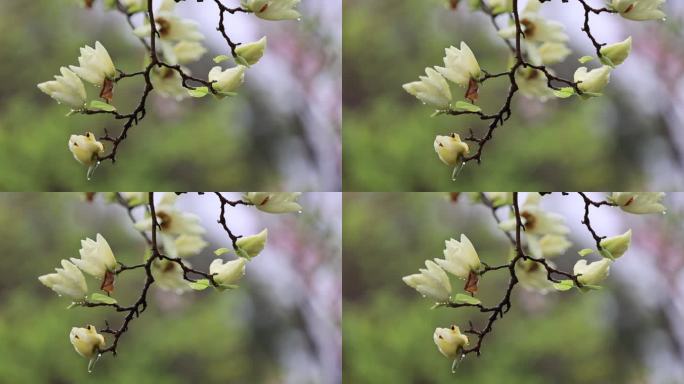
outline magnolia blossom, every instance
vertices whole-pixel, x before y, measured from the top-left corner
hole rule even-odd
[[[103,336],[97,332],[96,328],[92,325],[89,325],[84,328],[73,327],[70,333],[70,340],[76,351],[80,355],[86,358],[91,359],[102,349],[105,347],[105,340]]]
[[[243,7],[254,13],[257,17],[268,20],[278,20],[299,19],[301,16],[297,10],[293,9],[299,4],[300,0],[242,0],[241,3]]]
[[[162,41],[162,48],[165,57],[169,64],[185,64],[197,61],[208,51],[201,43],[194,41],[181,41],[172,45]]]
[[[150,79],[156,92],[162,96],[173,98],[177,101],[180,101],[189,96],[186,88],[183,87],[181,75],[176,71],[170,68],[164,67],[160,68],[154,67],[150,74]],[[184,72],[189,73],[186,68],[182,67]]]
[[[80,78],[72,71],[65,67],[61,67],[60,70],[61,76],[57,75],[55,76],[55,80],[41,83],[36,86],[43,92],[47,94],[59,103],[64,103],[74,108],[79,109],[83,108],[86,102],[87,97],[84,85]]]
[[[616,65],[622,64],[630,54],[632,46],[632,40],[631,36],[621,42],[612,44],[604,46],[600,50],[601,55],[609,59],[611,64]]]
[[[245,274],[247,259],[241,257],[224,263],[223,259],[215,259],[210,265],[209,269],[211,274],[213,275],[214,281],[222,285],[233,285],[239,281]]]
[[[548,87],[548,78],[543,72],[528,66],[527,68],[520,68],[516,71],[515,76],[520,92],[526,97],[539,99],[541,101],[545,101],[554,96],[553,90]]]
[[[449,279],[445,271],[434,262],[430,260],[426,260],[425,264],[428,269],[419,269],[420,273],[404,276],[402,279],[405,283],[416,290],[425,297],[428,297],[439,302],[444,302],[448,301],[451,293],[451,287]]]
[[[481,263],[477,253],[469,239],[463,233],[459,242],[454,239],[445,240],[445,248],[443,252],[444,259],[435,259],[436,263],[445,270],[462,279],[467,279],[471,272],[477,272],[481,267]]]
[[[665,0],[612,0],[610,6],[615,10],[623,17],[628,19],[640,21],[645,20],[660,20],[665,18],[666,14],[660,9],[661,5],[665,3]]]
[[[191,20],[187,20],[179,17],[175,14],[175,0],[164,0],[162,4],[155,13],[155,23],[157,31],[161,40],[174,41],[199,41],[204,39],[204,35],[199,31],[197,23]],[[145,38],[151,36],[151,25],[147,21],[145,24],[135,29],[134,32],[137,36]]]
[[[191,235],[201,235],[205,233],[205,229],[200,224],[200,219],[197,215],[180,211],[175,205],[177,197],[174,193],[165,193],[155,208],[158,223],[163,234],[176,235],[180,235],[184,234]],[[151,230],[152,226],[152,217],[147,217],[135,223],[135,228],[142,231]]]
[[[200,253],[208,244],[201,236],[183,234],[174,239],[174,246],[177,257],[187,257],[196,255]],[[165,249],[166,251],[166,244]]]
[[[666,193],[660,192],[613,192],[609,199],[612,202],[620,207],[623,211],[636,214],[665,213],[666,207],[661,203]]]
[[[62,260],[61,262],[62,268],[56,268],[56,273],[48,274],[38,277],[39,281],[54,291],[59,295],[66,295],[76,299],[84,299],[88,290],[84,275],[75,265],[67,260]]]
[[[102,235],[98,233],[95,241],[89,238],[81,241],[81,248],[79,252],[81,259],[71,258],[71,262],[83,271],[96,278],[101,279],[104,277],[107,271],[112,272],[116,269],[117,263],[112,251],[106,240]]]
[[[589,93],[600,93],[609,82],[612,69],[610,66],[605,65],[590,71],[585,67],[581,67],[577,69],[574,75],[574,81],[579,83],[578,87],[581,91]]]
[[[104,46],[98,40],[93,48],[87,45],[80,49],[79,66],[69,66],[71,70],[84,80],[96,86],[102,86],[106,79],[113,79],[117,73],[113,62]]]
[[[433,339],[439,350],[444,356],[450,359],[456,359],[461,354],[464,347],[469,345],[469,341],[467,336],[461,333],[459,327],[453,325],[449,328],[436,328],[433,335]]]
[[[185,280],[183,268],[176,262],[168,260],[155,260],[151,266],[151,272],[157,286],[162,290],[174,292],[178,294],[191,290],[189,283],[189,281]],[[185,260],[184,264],[190,268],[190,264]]]
[[[452,46],[445,49],[446,56],[444,58],[445,67],[434,67],[445,78],[463,87],[468,87],[471,80],[478,80],[482,74],[480,67],[472,51],[465,42],[461,42],[460,50]]]
[[[91,166],[97,162],[99,156],[104,154],[104,147],[102,143],[96,140],[94,135],[89,132],[84,135],[71,135],[68,143],[68,147],[77,161],[86,166]]]
[[[526,200],[520,208],[520,214],[522,222],[525,228],[525,233],[527,236],[534,235],[544,235],[548,234],[563,235],[569,234],[569,229],[565,224],[565,219],[561,215],[544,211],[539,205],[541,198],[539,193],[534,192],[529,194]],[[515,218],[511,218],[503,221],[499,224],[500,228],[507,231],[511,231],[515,230],[516,222]]]
[[[537,257],[549,258],[558,256],[565,253],[573,244],[568,240],[566,236],[560,235],[548,234],[541,237],[538,242],[539,246],[539,256],[535,255]],[[528,240],[530,240],[534,237],[529,237]]]
[[[301,212],[302,206],[298,204],[297,200],[301,194],[300,192],[293,192],[289,193],[283,192],[280,193],[276,192],[272,193],[266,192],[249,192],[244,195],[244,199],[251,203],[259,210],[270,213],[280,213]]]
[[[431,68],[426,68],[425,71],[427,76],[419,76],[420,81],[413,82],[404,84],[403,87],[405,91],[414,96],[423,102],[429,104],[442,108],[447,109],[452,99],[450,88],[444,77],[443,77],[435,70]]]
[[[528,290],[539,292],[544,294],[553,289],[553,283],[548,280],[548,274],[546,269],[543,265],[532,260],[519,260],[515,266],[516,275],[522,287]],[[551,267],[554,267],[553,263],[548,262]]]
[[[631,243],[631,237],[632,233],[631,229],[621,235],[606,238],[600,241],[601,248],[609,252],[612,259],[616,259],[622,256],[628,249]]]
[[[549,65],[559,63],[565,60],[568,55],[570,55],[571,51],[565,43],[555,42],[545,42],[538,47],[538,52],[541,64],[545,65]]]
[[[588,264],[586,260],[584,259],[579,260],[575,265],[572,272],[576,275],[580,275],[577,279],[581,284],[590,285],[596,285],[600,283],[608,276],[610,267],[612,263],[612,260],[605,258]]]
[[[268,234],[268,230],[264,229],[259,233],[255,235],[242,237],[237,240],[236,244],[240,249],[246,253],[248,257],[252,258],[257,256],[264,248],[266,243]]]
[[[219,92],[224,93],[230,93],[234,92],[243,84],[246,67],[242,65],[237,66],[222,71],[221,66],[216,66],[211,69],[208,75],[209,82],[213,82],[212,87]]]
[[[561,43],[568,41],[568,36],[565,32],[564,26],[558,22],[548,20],[538,14],[541,4],[538,0],[530,0],[520,15],[520,22],[524,35],[524,40],[542,43],[545,42],[552,42]],[[514,38],[516,34],[516,26],[512,25],[501,29],[498,33],[501,37],[508,38]]]
[[[451,166],[456,166],[462,161],[463,157],[469,153],[469,148],[467,143],[463,142],[458,134],[453,133],[448,136],[437,135],[435,139],[434,144],[434,148],[440,160],[445,164]]]
[[[246,62],[247,64],[252,65],[256,64],[263,56],[266,48],[267,42],[267,37],[263,37],[259,40],[254,42],[242,44],[238,46],[235,50],[236,54]]]

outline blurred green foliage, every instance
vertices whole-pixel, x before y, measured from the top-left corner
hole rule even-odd
[[[427,259],[441,257],[445,239],[465,233],[474,243],[482,260],[492,265],[500,265],[509,253],[509,245],[503,234],[497,233],[487,208],[473,205],[462,195],[457,204],[450,203],[443,194],[425,193],[402,194],[382,193],[351,194],[345,194],[343,268],[344,280],[344,383],[351,383],[526,383],[613,383],[642,382],[644,367],[634,352],[633,339],[617,332],[618,325],[610,322],[606,304],[610,302],[610,288],[585,295],[575,291],[544,296],[519,289],[515,290],[511,312],[495,323],[494,330],[484,341],[481,357],[470,355],[463,361],[455,374],[451,374],[451,362],[439,353],[432,339],[433,329],[455,324],[467,329],[469,320],[477,326],[483,325],[487,317],[475,311],[442,308],[430,310],[431,303],[401,281],[401,277],[416,272]],[[493,273],[481,282],[478,296],[487,304],[498,301],[506,284],[506,274]],[[455,293],[462,288],[464,282],[452,278]],[[565,270],[568,260],[558,260]]]
[[[427,66],[441,65],[445,47],[466,41],[474,51],[482,67],[492,73],[504,71],[508,59],[506,47],[494,33],[489,20],[481,13],[472,13],[463,1],[456,12],[448,11],[440,1],[395,1],[391,2],[350,0],[344,3],[343,53],[344,115],[344,190],[363,191],[531,190],[631,190],[643,186],[645,177],[641,170],[641,153],[652,153],[644,143],[658,135],[658,129],[645,130],[644,126],[653,127],[657,122],[645,123],[641,111],[625,108],[617,83],[613,82],[605,97],[582,101],[577,98],[540,103],[516,94],[513,116],[485,147],[481,165],[470,162],[455,182],[450,179],[451,169],[440,162],[433,150],[434,135],[456,132],[466,137],[470,128],[482,136],[487,124],[474,117],[430,116],[433,110],[405,92],[400,85],[417,79]],[[482,88],[480,104],[485,112],[498,111],[509,82],[495,79]],[[574,52],[565,63],[554,68],[565,77],[571,77],[582,52]],[[452,85],[455,100],[463,99],[464,90]],[[659,156],[668,156],[666,152],[659,152]],[[474,143],[470,151],[478,150]]]
[[[296,117],[283,115],[266,105],[266,99],[247,84],[239,97],[221,100],[207,99],[188,99],[180,103],[154,95],[148,100],[147,117],[130,130],[128,138],[119,148],[118,159],[114,165],[108,162],[99,167],[92,181],[86,181],[86,168],[76,162],[67,149],[68,136],[92,131],[99,137],[106,127],[113,135],[120,132],[123,123],[106,116],[90,116],[76,115],[66,118],[68,108],[58,104],[37,89],[36,84],[52,79],[62,65],[77,64],[78,48],[99,40],[107,47],[118,68],[128,72],[139,71],[144,53],[121,14],[115,12],[101,13],[101,4],[95,2],[95,10],[85,10],[75,2],[61,1],[3,1],[0,6],[0,64],[3,86],[0,90],[0,189],[14,191],[81,190],[190,190],[233,189],[280,190],[285,177],[279,168],[283,158],[277,153],[285,141],[302,139],[301,123]],[[113,104],[122,112],[127,112],[137,105],[141,90],[139,78],[121,80],[116,86]],[[212,52],[208,52],[201,63],[191,66],[193,74],[207,73],[212,64]],[[89,98],[95,98],[97,90],[87,84]]]

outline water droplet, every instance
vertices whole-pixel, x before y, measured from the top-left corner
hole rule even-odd
[[[465,165],[465,162],[461,162],[461,164],[454,167],[452,174],[452,181],[456,181],[456,178],[459,176]]]
[[[461,350],[461,355],[453,361],[452,366],[452,373],[456,373],[456,369],[460,366],[461,362],[464,360],[465,356],[466,355],[462,352],[462,348]]]
[[[94,357],[90,359],[88,366],[88,373],[92,373],[93,369],[95,365],[102,355],[102,354],[98,352],[97,356]]]
[[[87,173],[87,180],[90,181],[96,169],[97,169],[101,162],[99,161],[97,161],[97,162],[89,167]]]

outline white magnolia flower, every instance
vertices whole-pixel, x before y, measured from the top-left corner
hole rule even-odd
[[[86,166],[90,166],[97,162],[98,156],[104,155],[104,147],[102,143],[96,140],[94,135],[89,132],[84,135],[71,135],[68,143],[68,147],[77,161]]]
[[[200,41],[204,39],[204,35],[200,31],[196,22],[178,17],[175,13],[175,4],[174,0],[164,0],[161,6],[155,13],[155,23],[157,31],[161,40],[174,41]],[[133,33],[142,38],[150,37],[151,31],[151,25],[146,20],[146,23],[135,29]]]
[[[197,215],[180,211],[175,205],[177,196],[173,193],[165,193],[155,208],[158,223],[161,228],[161,233],[169,235],[201,235],[205,233],[205,229],[200,225],[200,219]],[[149,231],[152,227],[152,217],[147,217],[135,223],[135,228],[142,231]]]
[[[616,259],[622,256],[628,249],[631,243],[631,237],[632,233],[631,229],[621,235],[606,238],[600,241],[601,248],[610,252],[611,259]]]
[[[660,8],[661,5],[665,3],[665,0],[612,0],[610,6],[615,10],[623,17],[628,19],[640,21],[645,20],[661,20],[667,16]]]
[[[201,43],[194,41],[181,41],[174,44],[168,42],[162,41],[161,42],[162,51],[167,62],[172,65],[179,64],[187,64],[198,60],[208,51]]]
[[[222,285],[233,285],[239,281],[245,274],[247,259],[241,257],[224,263],[223,259],[215,259],[210,265],[209,269],[211,274],[213,275],[214,281]]]
[[[526,236],[535,235],[541,236],[546,234],[565,235],[569,233],[569,229],[565,224],[565,218],[561,215],[544,211],[539,205],[541,198],[539,193],[534,192],[529,194],[526,200],[520,208],[520,213]],[[500,228],[507,231],[514,231],[516,223],[515,217],[502,221],[499,225]]]
[[[150,79],[154,87],[154,90],[163,97],[168,97],[173,98],[177,101],[180,101],[189,96],[186,88],[183,87],[182,82],[182,78],[178,72],[172,69],[165,67],[157,68],[159,67],[154,67],[150,74]],[[188,73],[186,68],[182,67],[184,72]]]
[[[623,63],[629,55],[631,51],[632,47],[632,40],[631,36],[621,42],[608,45],[605,46],[600,49],[601,54],[605,57],[608,58],[613,65],[618,65]]]
[[[609,199],[613,203],[620,207],[623,211],[636,214],[665,213],[666,207],[661,203],[666,193],[660,192],[613,192]]]
[[[105,347],[105,340],[103,336],[97,332],[96,328],[92,325],[89,325],[84,328],[73,327],[70,333],[70,340],[76,351],[80,355],[86,358],[91,359],[102,349]]]
[[[428,269],[419,269],[420,273],[404,276],[402,279],[405,283],[416,290],[425,297],[428,297],[439,302],[444,302],[448,301],[451,293],[451,287],[449,279],[445,271],[434,262],[430,260],[426,260],[425,264]]]
[[[260,40],[253,42],[242,44],[237,47],[235,51],[238,56],[245,60],[246,64],[252,65],[256,64],[263,56],[267,45],[267,38],[263,36]]]
[[[541,237],[538,242],[540,251],[540,256],[535,257],[551,258],[564,254],[573,244],[568,240],[566,236],[560,235],[548,234]]]
[[[56,273],[43,275],[38,278],[40,282],[54,291],[59,295],[66,295],[76,299],[84,299],[88,290],[84,275],[75,265],[67,260],[62,260],[61,262],[62,268],[56,268]]]
[[[112,272],[116,269],[117,263],[112,251],[106,240],[102,235],[98,233],[95,241],[89,238],[81,241],[81,248],[79,252],[81,259],[71,258],[71,262],[85,272],[98,279],[102,279],[107,271]]]
[[[471,272],[477,272],[481,267],[481,263],[477,253],[469,239],[463,233],[460,238],[460,242],[454,239],[445,240],[445,248],[443,252],[444,259],[435,259],[435,261],[440,267],[458,277],[463,279],[467,279]]]
[[[436,136],[434,143],[434,148],[440,160],[445,164],[451,166],[456,166],[462,161],[463,157],[469,153],[469,147],[467,143],[463,142],[458,134],[452,133],[451,135],[445,136],[440,135]]]
[[[182,258],[196,255],[200,253],[208,244],[201,236],[193,235],[182,234],[173,240],[174,244],[175,252],[177,256]]]
[[[297,200],[301,194],[300,192],[293,192],[289,193],[283,192],[280,193],[276,192],[272,193],[266,192],[249,192],[244,195],[245,200],[253,204],[258,209],[264,212],[273,213],[280,213],[301,212],[302,208],[300,204],[298,204]]]
[[[530,42],[551,42],[562,43],[568,41],[568,36],[565,32],[564,26],[559,22],[547,20],[538,13],[541,3],[537,0],[530,0],[525,8],[520,15],[520,21],[524,35],[524,39]],[[514,38],[516,34],[516,26],[512,25],[501,29],[498,33],[502,38]]]
[[[301,16],[297,10],[293,9],[299,4],[300,0],[242,0],[241,3],[243,7],[254,13],[257,17],[268,20],[282,20],[299,19]]]
[[[550,65],[562,62],[570,55],[571,51],[565,43],[559,42],[545,42],[538,47],[538,51],[539,57],[541,64],[546,65]]]
[[[522,287],[528,290],[539,292],[544,294],[553,289],[553,283],[548,280],[548,274],[546,269],[543,265],[532,260],[519,260],[515,266],[516,276],[517,276]],[[550,266],[555,266],[549,262]]]
[[[414,96],[423,102],[429,104],[445,109],[448,108],[452,98],[451,92],[449,86],[444,77],[441,76],[437,71],[432,68],[426,68],[425,71],[427,76],[419,76],[420,81],[413,82],[404,84],[403,87],[405,91]]]
[[[71,70],[84,80],[96,86],[102,86],[106,79],[113,79],[117,73],[111,58],[104,46],[98,40],[93,48],[87,45],[80,49],[79,66],[69,66]]]
[[[461,333],[459,327],[453,325],[449,328],[436,328],[433,335],[433,339],[439,350],[444,356],[450,359],[455,359],[459,357],[464,347],[469,345],[469,341],[467,336]]]
[[[155,285],[161,289],[167,291],[171,291],[178,294],[191,290],[189,283],[184,277],[184,272],[181,266],[176,262],[168,260],[155,260],[151,266],[151,273],[155,280]],[[186,266],[190,267],[190,265],[187,261],[183,261]]]
[[[574,81],[579,82],[578,87],[581,91],[595,94],[600,93],[609,82],[612,69],[610,66],[605,65],[590,71],[585,67],[581,67],[577,69],[574,75]]]
[[[525,96],[531,98],[535,98],[543,102],[554,96],[553,90],[548,87],[548,78],[543,72],[533,68],[528,67],[526,68],[520,68],[516,71],[515,76],[520,92]]]
[[[581,284],[590,285],[596,285],[600,283],[608,276],[610,267],[612,263],[612,260],[605,258],[601,259],[601,260],[587,264],[587,260],[583,259],[579,260],[575,265],[573,271],[574,275],[579,275],[578,280]]]
[[[76,109],[82,109],[85,105],[87,97],[84,85],[80,78],[76,74],[66,67],[61,67],[60,70],[61,75],[56,75],[54,80],[41,83],[37,85],[40,90],[47,94],[59,103],[64,103]]]
[[[268,234],[268,230],[264,229],[259,233],[255,235],[242,237],[237,240],[236,245],[245,252],[251,258],[255,257],[264,249],[267,239]]]
[[[209,82],[213,82],[212,87],[219,92],[224,93],[230,93],[234,92],[243,84],[246,67],[242,65],[237,66],[223,71],[220,66],[216,66],[211,69],[208,75]]]
[[[468,87],[471,80],[478,80],[482,74],[480,67],[472,51],[465,42],[461,42],[460,50],[452,46],[445,49],[446,56],[443,58],[445,67],[435,67],[436,70],[445,78],[463,87]]]

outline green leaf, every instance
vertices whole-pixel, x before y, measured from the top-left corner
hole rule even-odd
[[[568,279],[569,280],[562,280],[558,283],[554,283],[553,286],[556,290],[561,291],[565,291],[569,290],[574,287],[574,283],[573,281]]]
[[[226,55],[219,55],[215,57],[214,56],[213,61],[217,64],[227,60],[230,60],[231,57]]]
[[[220,256],[224,254],[232,252],[231,251],[231,250],[227,248],[219,248],[214,251],[214,253],[216,256]]]
[[[209,91],[208,87],[197,87],[197,88],[190,90],[188,90],[188,94],[193,97],[198,98],[200,98],[206,96],[209,92]]]
[[[481,304],[481,301],[478,299],[468,295],[460,293],[459,293],[454,296],[454,302],[458,304],[467,304],[476,305]]]
[[[92,293],[89,298],[89,302],[97,303],[112,304],[116,304],[117,300],[109,296],[99,293]]]
[[[454,109],[457,111],[476,112],[480,112],[481,108],[480,107],[470,103],[463,101],[457,101],[454,105]]]
[[[194,282],[189,283],[190,288],[197,291],[201,291],[207,289],[210,285],[210,283],[208,279],[201,279]]]
[[[578,61],[583,64],[591,61],[595,58],[591,56],[584,56],[580,58],[579,57]]]
[[[589,248],[586,248],[581,250],[577,253],[582,257],[584,257],[593,253],[594,253],[594,250]]]
[[[568,98],[575,94],[575,92],[574,88],[570,87],[564,87],[553,91],[554,95],[559,98]]]
[[[98,100],[92,100],[89,105],[90,110],[91,109],[112,112],[116,111],[116,107],[113,106],[105,102]]]

